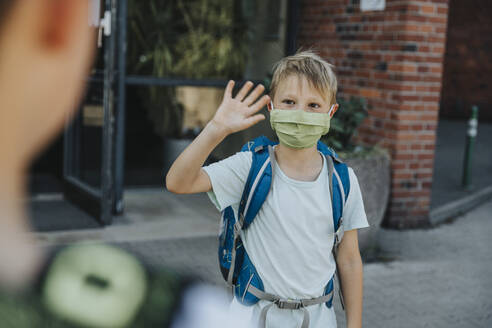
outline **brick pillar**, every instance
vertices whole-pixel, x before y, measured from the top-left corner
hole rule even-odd
[[[301,12],[298,44],[305,48],[313,47],[319,50],[323,58],[335,65],[339,84],[339,97],[354,95],[366,98],[369,106],[369,116],[359,130],[359,141],[372,145],[378,144],[390,150],[392,161],[392,183],[390,202],[384,225],[388,227],[401,228],[419,227],[427,225],[430,202],[435,142],[442,76],[448,6],[448,0],[407,1],[386,0],[386,8],[382,11],[360,12],[359,0],[304,0]]]

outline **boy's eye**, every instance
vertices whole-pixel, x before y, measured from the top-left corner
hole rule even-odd
[[[312,108],[313,108],[317,109],[320,108],[320,105],[316,103],[311,103],[308,105]]]
[[[292,100],[288,99],[284,99],[283,101],[282,99],[282,103],[289,104],[287,105],[292,105],[296,103]]]

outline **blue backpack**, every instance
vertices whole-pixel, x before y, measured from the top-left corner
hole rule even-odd
[[[244,305],[250,306],[256,304],[260,299],[272,302],[264,307],[260,316],[260,327],[265,327],[266,313],[274,304],[280,308],[287,309],[302,309],[304,313],[303,328],[307,328],[309,324],[309,315],[305,307],[311,305],[325,303],[329,309],[332,305],[334,290],[334,275],[325,287],[324,295],[316,298],[296,300],[290,299],[283,299],[275,295],[265,292],[263,283],[245,249],[240,236],[240,231],[247,229],[254,220],[269,192],[272,185],[272,170],[274,158],[273,153],[273,146],[277,144],[262,136],[249,142],[242,147],[241,151],[252,151],[252,163],[239,206],[237,219],[231,206],[225,208],[222,212],[218,254],[220,270],[224,278],[231,287],[238,301]],[[343,235],[343,227],[342,210],[349,193],[350,185],[347,165],[340,160],[334,151],[318,140],[317,148],[327,158],[330,192],[332,198],[333,218],[335,230],[335,240],[333,250],[335,261],[337,247]],[[341,291],[339,291],[342,307],[344,306]],[[339,281],[338,270],[336,270]]]

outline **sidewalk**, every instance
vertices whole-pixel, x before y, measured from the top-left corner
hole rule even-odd
[[[90,240],[108,242],[116,242],[158,240],[170,240],[216,236],[218,232],[218,225],[220,214],[211,203],[205,194],[189,195],[176,195],[160,189],[138,189],[125,192],[125,212],[123,216],[114,217],[113,222],[110,226],[101,227],[94,219],[90,218],[96,226],[88,229],[77,229],[69,228],[65,230],[46,232],[41,231],[35,233],[42,245],[49,245],[65,244],[85,240]],[[40,200],[32,201],[31,210],[33,216],[44,218],[47,222],[42,224],[50,230],[49,224],[53,224],[58,227],[61,220],[82,222],[82,216],[87,215],[62,199],[44,201]],[[49,215],[41,213],[49,211]],[[49,220],[53,217],[57,220]]]
[[[380,230],[379,257],[383,262],[364,263],[364,327],[412,328],[417,327],[492,327],[492,239],[489,234],[492,229],[492,200],[450,223],[441,225],[433,229],[404,231]],[[163,265],[188,274],[192,273],[219,286],[225,286],[219,271],[216,256],[217,246],[218,214],[208,201],[205,195],[178,196],[163,192],[142,191],[130,193],[127,197],[128,210],[126,216],[117,220],[113,226],[100,229],[36,234],[40,239],[40,244],[46,246],[68,243],[83,239],[102,240],[122,247],[137,255],[150,265]],[[335,305],[340,328],[345,326],[344,315],[336,298]]]
[[[380,234],[380,258],[387,262],[364,263],[364,303],[363,326],[378,328],[404,328],[427,327],[437,328],[492,327],[492,246],[492,240],[489,235],[492,230],[492,201],[448,224],[444,224],[433,229],[404,231],[382,230]],[[225,286],[218,270],[216,256],[216,237],[203,237],[170,241],[134,242],[116,244],[142,257],[150,264],[164,264],[187,273],[194,272],[214,283]],[[339,327],[345,327],[345,316],[336,297],[335,307]]]
[[[382,230],[380,236],[380,257],[395,260],[385,263],[370,263],[365,265],[364,274],[365,289],[364,302],[364,327],[434,327],[492,327],[492,251],[492,240],[489,235],[492,230],[492,201],[489,202],[458,218],[454,222],[441,225],[433,229],[404,231]]]

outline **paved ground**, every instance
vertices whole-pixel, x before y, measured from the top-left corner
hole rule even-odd
[[[428,230],[415,230],[405,231],[381,230],[379,235],[380,245],[378,261],[364,264],[364,327],[412,328],[417,327],[492,327],[492,240],[489,235],[492,230],[492,201],[453,221]],[[167,193],[160,202],[175,204],[165,216],[155,206],[155,215],[147,216],[145,221],[137,216],[122,218],[111,227],[103,229],[38,234],[43,245],[67,243],[82,239],[104,240],[120,246],[136,254],[149,264],[158,266],[165,265],[188,274],[193,273],[214,284],[224,286],[218,268],[216,256],[217,217],[203,196],[193,197],[190,202],[186,202],[186,197],[169,198]],[[129,204],[145,207],[145,202],[154,202],[159,194],[142,192],[131,197]],[[344,315],[339,306],[337,298],[335,305],[339,327],[344,327]],[[182,208],[183,203],[191,204],[191,208]],[[183,214],[195,219],[183,219]],[[134,210],[138,214],[138,206]]]
[[[430,230],[390,231],[381,231],[380,258],[396,259],[386,263],[366,263],[364,272],[365,292],[364,322],[366,327],[492,327],[492,251],[492,240],[490,236],[492,229],[492,201],[449,223]]]
[[[445,224],[431,230],[395,231],[385,230],[381,231],[380,258],[381,262],[365,263],[364,272],[364,327],[412,328],[419,327],[492,327],[492,246],[490,235],[492,231],[492,201],[449,224]],[[212,282],[224,286],[217,268],[216,251],[216,239],[212,237],[166,241],[119,243],[119,245],[135,253],[154,264],[164,264],[187,273],[196,272]],[[339,327],[344,327],[345,321],[337,299],[336,308]]]
[[[125,215],[114,218],[112,225],[104,227],[99,226],[86,229],[74,229],[46,232],[36,232],[38,238],[44,245],[70,243],[82,240],[101,240],[107,242],[124,242],[154,240],[176,240],[182,238],[195,238],[217,236],[219,213],[210,202],[205,194],[182,196],[156,189],[140,189],[125,192]],[[44,214],[36,216],[49,222],[53,216],[59,222],[63,220],[70,221],[76,219],[65,211],[57,212],[58,206],[54,206],[50,211],[51,216]],[[38,208],[49,208],[49,206],[42,207],[38,205]],[[44,203],[43,199],[35,202]],[[46,222],[37,224],[50,224]],[[48,203],[54,203],[50,199]]]
[[[101,225],[92,217],[71,203],[63,199],[63,195],[59,194],[44,194],[33,197],[29,203],[30,217],[31,223],[33,230],[38,232],[60,230],[58,231],[63,231],[79,229],[99,228]]]
[[[490,146],[490,140],[492,140],[492,124],[488,123],[480,122],[478,126],[478,132],[472,158],[472,181],[473,185],[471,191],[465,191],[461,188],[467,127],[467,120],[456,121],[440,119],[437,131],[436,147],[432,191],[431,210],[448,203],[462,198],[472,193],[492,185],[492,149]]]

